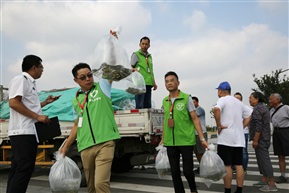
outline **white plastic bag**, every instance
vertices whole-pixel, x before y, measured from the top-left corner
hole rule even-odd
[[[127,88],[124,90],[127,92],[131,94],[137,95],[135,94],[141,94],[146,92],[146,87],[145,82],[143,77],[139,72],[135,71],[125,79],[129,81],[127,84]]]
[[[119,105],[119,107],[123,110],[129,110],[137,108],[136,107],[135,100],[127,99],[126,99],[122,101],[121,102]]]
[[[167,154],[167,148],[162,145],[160,145],[155,149],[159,152],[158,153],[156,157],[155,163],[155,167],[157,171],[160,178],[165,175],[168,175],[170,172],[170,167],[169,160]]]
[[[57,151],[55,154],[56,161],[50,169],[49,178],[50,187],[53,193],[61,192],[62,193],[77,193],[80,187],[81,179],[81,173],[78,167],[74,161],[68,157],[66,155],[65,157]]]
[[[108,34],[97,44],[94,57],[95,57],[93,64],[96,68],[97,69],[92,69],[93,74],[98,77],[115,81],[118,81],[130,75],[131,73],[131,68],[129,62],[128,56],[125,50],[119,43],[118,39],[114,36],[112,34]],[[112,31],[115,31],[117,35],[119,35],[121,30],[121,29],[120,25],[119,27]]]
[[[209,145],[209,150],[206,150],[202,157],[200,164],[200,177],[204,182],[208,188],[211,186],[212,182],[218,181],[223,178],[226,174],[226,169],[223,161],[215,151],[214,153],[215,146],[212,144]]]

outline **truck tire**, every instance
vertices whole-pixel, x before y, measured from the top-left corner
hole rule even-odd
[[[87,185],[84,171],[81,158],[79,157],[81,156],[73,156],[75,157],[71,157],[71,158],[77,165],[80,170],[81,174],[81,180],[80,187],[86,187]]]
[[[113,173],[122,173],[130,171],[134,166],[133,167],[130,163],[130,159],[132,155],[128,154],[125,154],[124,156],[116,158],[113,159],[112,168],[113,169],[111,169]]]

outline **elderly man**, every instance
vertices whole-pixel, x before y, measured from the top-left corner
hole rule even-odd
[[[269,103],[272,108],[270,111],[271,121],[273,125],[274,129],[273,136],[273,145],[274,155],[278,155],[280,172],[281,172],[281,176],[276,180],[276,183],[286,183],[287,181],[286,175],[285,170],[286,172],[286,167],[285,156],[289,156],[289,106],[287,105],[283,105],[282,103],[282,99],[281,95],[277,93],[274,93],[270,95],[269,99]]]

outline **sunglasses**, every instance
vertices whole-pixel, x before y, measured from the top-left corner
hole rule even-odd
[[[91,78],[93,75],[90,71],[86,76],[84,75],[78,78],[75,79],[78,79],[83,80],[81,81],[88,79],[86,78]]]

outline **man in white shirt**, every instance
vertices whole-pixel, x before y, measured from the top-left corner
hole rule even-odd
[[[247,168],[249,159],[248,152],[248,139],[249,131],[248,127],[249,126],[245,127],[243,131],[244,131],[245,143],[245,148],[243,148],[243,168],[246,175],[247,173]],[[234,95],[234,97],[241,101],[242,101],[243,98],[241,93],[240,92],[236,92]],[[250,107],[246,106],[251,112],[253,111]],[[234,167],[233,168],[233,173],[236,173],[236,171]]]
[[[223,82],[217,87],[218,91],[218,96],[219,98],[214,108],[214,115],[218,131],[218,153],[224,162],[227,172],[223,179],[224,181],[224,185],[225,193],[231,193],[232,173],[231,165],[234,165],[236,169],[236,173],[237,189],[234,193],[242,193],[242,189],[244,180],[244,171],[242,166],[243,158],[243,149],[245,146],[245,140],[243,130],[248,124],[250,120],[251,113],[241,101],[230,95],[231,93],[231,85],[227,82]]]
[[[7,184],[7,193],[25,193],[29,183],[29,181],[34,169],[36,157],[38,142],[37,134],[36,132],[34,123],[38,121],[45,123],[49,123],[49,118],[42,114],[41,108],[50,103],[58,99],[58,97],[49,96],[46,100],[40,103],[38,96],[35,80],[41,77],[44,68],[40,57],[33,55],[28,55],[23,59],[22,66],[22,74],[13,78],[9,85],[9,96],[10,116],[8,134],[10,139],[12,150],[12,162]]]

